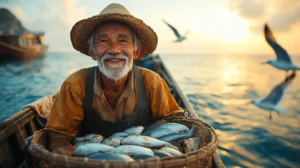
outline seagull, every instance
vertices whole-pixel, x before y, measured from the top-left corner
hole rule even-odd
[[[285,112],[285,109],[281,107],[277,106],[281,101],[287,88],[295,77],[296,75],[295,71],[293,71],[293,73],[289,76],[282,82],[275,87],[273,89],[266,98],[262,99],[264,100],[255,99],[250,102],[259,108],[270,111],[269,112],[269,117],[271,121],[272,119],[272,111],[275,111],[279,114]]]
[[[172,42],[181,42],[186,39],[188,38],[184,37],[190,32],[188,31],[182,36],[180,35],[176,28],[175,28],[164,20],[162,21],[167,24],[172,30],[176,36],[177,38],[178,39]]]
[[[277,42],[272,32],[268,26],[267,23],[264,28],[264,30],[265,38],[269,45],[272,47],[276,54],[277,58],[276,60],[269,60],[266,62],[261,63],[264,64],[269,64],[279,69],[287,71],[286,72],[286,76],[288,76],[288,71],[291,70],[300,70],[300,67],[297,66],[293,64],[291,59],[289,55],[286,51],[286,50],[281,47]]]

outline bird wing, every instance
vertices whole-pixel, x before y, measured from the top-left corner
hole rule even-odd
[[[280,84],[278,85],[272,89],[271,93],[264,99],[260,102],[268,102],[273,104],[276,105],[282,100],[284,94],[285,86],[286,85]]]
[[[296,75],[294,71],[290,76],[289,76],[282,82],[272,89],[271,93],[264,99],[263,98],[262,102],[269,102],[275,105],[277,105],[282,99],[284,95],[284,93],[286,89],[290,84],[295,77]]]
[[[272,47],[276,54],[277,58],[277,60],[281,60],[289,63],[292,63],[292,61],[290,57],[286,51],[286,50],[281,47],[277,42],[272,32],[268,26],[267,23],[264,28],[264,30],[265,38],[269,45]]]
[[[184,37],[191,31],[189,30],[182,36]]]
[[[177,29],[172,26],[164,20],[163,19],[164,23],[165,23],[172,29],[177,38],[180,37],[182,36],[178,33]]]

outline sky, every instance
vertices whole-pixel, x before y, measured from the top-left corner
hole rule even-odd
[[[264,24],[267,23],[273,32],[278,43],[292,56],[300,56],[300,0],[270,0],[266,1],[258,0],[142,0],[144,1],[136,0],[73,0],[0,0],[0,7],[8,8],[14,14],[19,18],[25,27],[30,30],[45,31],[45,41],[49,46],[49,51],[75,51],[72,47],[70,40],[70,31],[73,25],[78,21],[92,16],[97,14],[110,3],[119,3],[125,6],[132,15],[141,19],[147,24],[152,27],[158,36],[158,45],[155,53],[164,54],[180,54],[184,53],[189,54],[216,54],[223,55],[232,54],[255,55],[272,55],[275,53],[266,42],[264,38],[263,31]],[[182,43],[173,43],[175,36],[169,27],[162,21],[163,19],[178,29],[180,34],[190,31],[187,35],[187,40]]]

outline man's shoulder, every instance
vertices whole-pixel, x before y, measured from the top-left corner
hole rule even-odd
[[[161,76],[157,73],[153,71],[142,67],[138,67],[141,72],[141,74],[143,78],[145,85],[150,84],[152,85],[161,84],[161,80],[162,80]]]
[[[141,72],[143,78],[148,78],[157,79],[161,79],[160,75],[157,73],[153,71],[146,68],[140,67],[138,67]]]
[[[88,71],[89,68],[83,68],[81,69],[76,71],[69,75],[65,81],[68,82],[72,83],[76,82],[77,84],[77,82],[82,80],[86,80]]]

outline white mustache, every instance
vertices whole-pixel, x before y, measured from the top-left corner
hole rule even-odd
[[[106,60],[111,59],[124,59],[126,63],[127,61],[128,63],[128,57],[122,54],[115,55],[107,54],[105,55],[101,58],[102,63],[103,62]]]

